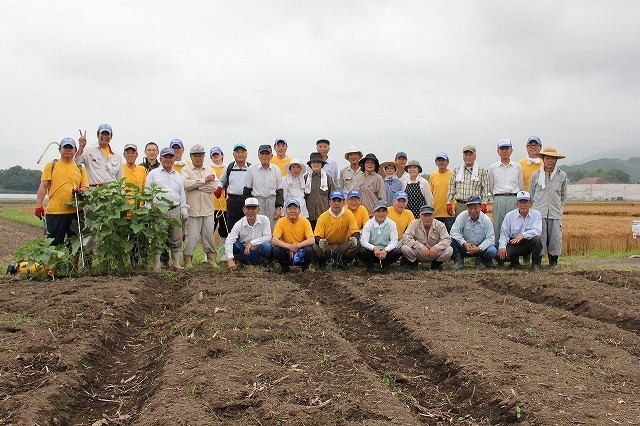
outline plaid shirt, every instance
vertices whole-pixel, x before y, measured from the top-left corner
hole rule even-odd
[[[460,167],[453,169],[450,179],[447,200],[448,204],[452,204],[452,200],[464,200],[473,195],[478,195],[481,199],[482,203],[487,203],[488,199],[488,171],[482,167],[478,168],[479,181],[472,181],[471,179],[473,167],[465,167],[464,172],[464,182],[459,182],[455,180]]]

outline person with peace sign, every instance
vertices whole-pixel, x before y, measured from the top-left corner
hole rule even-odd
[[[78,164],[84,164],[87,170],[90,187],[104,186],[107,182],[116,181],[123,177],[122,156],[114,153],[110,145],[113,134],[111,126],[107,124],[101,124],[98,128],[97,132],[98,144],[87,146],[86,129],[84,133],[80,130],[80,136],[78,140],[79,148],[76,154],[75,159]]]

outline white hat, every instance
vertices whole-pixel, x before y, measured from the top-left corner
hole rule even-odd
[[[257,199],[253,197],[250,197],[246,199],[244,205],[245,207],[252,206],[259,206],[259,203]]]

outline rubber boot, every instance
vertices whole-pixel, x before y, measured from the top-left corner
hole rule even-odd
[[[540,271],[541,263],[541,256],[532,256],[531,268],[533,272],[537,272]]]
[[[179,251],[175,251],[171,253],[172,255],[172,267],[176,270],[180,270],[184,269],[180,264],[180,253]]]
[[[442,266],[443,262],[434,260],[430,262],[432,263],[431,264],[430,269],[436,271],[441,271],[443,270]]]
[[[192,256],[190,255],[184,255],[184,267],[187,268],[191,268],[193,267],[192,260]]]
[[[520,269],[521,267],[521,265],[519,261],[519,257],[517,256],[512,256],[514,257],[510,257],[510,268],[513,269]]]
[[[157,272],[161,270],[162,266],[161,255],[159,252],[157,255],[156,253],[153,269],[153,271]]]
[[[219,267],[216,261],[216,253],[214,252],[209,252],[211,253],[206,253],[206,263],[214,268],[219,268]]]
[[[525,266],[526,265],[530,264],[531,260],[531,255],[523,255],[522,258],[522,262]]]
[[[221,262],[225,262],[227,259],[226,253],[225,250],[226,237],[224,238],[221,237],[220,240],[220,249],[218,250],[219,254],[219,259]]]
[[[460,253],[457,253],[452,256],[452,260],[454,261],[452,270],[458,270],[462,269],[464,265],[464,261]]]
[[[559,256],[548,255],[549,261],[549,265],[550,269],[557,269],[559,268],[558,263],[558,258]]]

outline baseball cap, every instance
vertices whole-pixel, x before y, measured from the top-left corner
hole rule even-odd
[[[325,143],[329,145],[330,145],[330,141],[326,139],[319,139],[318,141],[317,139],[316,145],[320,144],[321,143]]]
[[[466,205],[481,204],[481,199],[480,197],[476,195],[472,195],[466,199],[465,204]]]
[[[425,214],[427,215],[434,214],[434,209],[432,206],[428,205],[422,205],[419,210],[420,214]]]
[[[476,149],[475,146],[471,145],[465,145],[462,151],[463,153],[469,151],[475,153],[476,153]]]
[[[274,147],[277,143],[282,142],[286,145],[288,145],[287,141],[285,139],[281,138],[276,138],[274,142]]]
[[[401,157],[408,158],[407,154],[406,153],[406,152],[401,151],[396,153],[395,158]]]
[[[160,157],[165,156],[172,155],[170,156],[175,156],[175,153],[172,148],[168,147],[164,148],[163,147],[161,151],[160,152]]]
[[[332,191],[329,197],[330,201],[331,200],[335,198],[338,198],[342,200],[346,199],[345,198],[345,194],[342,191],[338,190],[334,190],[336,191]]]
[[[397,191],[399,192],[396,192],[393,198],[394,200],[401,199],[408,200],[408,195],[406,192],[402,191]]]
[[[527,144],[531,142],[535,142],[540,145],[542,145],[540,138],[536,136],[532,136],[528,139]]]
[[[236,151],[238,149],[242,149],[246,151],[247,149],[246,145],[242,143],[238,143],[233,146],[233,151]]]
[[[216,147],[211,148],[210,153],[210,157],[217,153],[218,154],[223,155],[221,148],[216,146]]]
[[[171,149],[174,145],[178,145],[180,148],[184,148],[183,142],[179,139],[173,139],[170,143],[170,145]]]
[[[260,145],[258,149],[258,153],[265,152],[272,153],[272,148],[270,145],[264,144],[262,145]]]
[[[444,152],[439,152],[438,154],[437,152],[435,159],[437,160],[439,158],[446,159],[444,160],[449,161],[449,159],[448,155]]]
[[[250,197],[245,200],[244,206],[259,206],[259,203],[257,199],[253,197]]]
[[[99,126],[97,132],[99,134],[105,131],[112,135],[113,134],[111,125],[106,124],[102,124],[100,125]]]
[[[291,205],[296,205],[299,209],[300,207],[300,203],[297,199],[293,198],[291,199],[289,199],[285,204],[286,207],[288,207]]]
[[[501,139],[498,143],[497,147],[499,148],[508,147],[512,147],[512,144],[510,140],[508,139]]]
[[[198,144],[197,144],[190,148],[190,154],[202,154],[206,153],[206,152],[203,146]]]
[[[530,193],[526,191],[519,191],[516,196],[516,200],[519,201],[531,201]]]
[[[350,190],[347,194],[347,198],[349,199],[355,197],[362,198],[361,192],[358,190]]]
[[[136,151],[137,153],[137,146],[134,144],[126,144],[124,147],[124,151],[126,151],[128,149],[132,149]]]
[[[377,200],[373,205],[372,209],[375,211],[379,209],[383,208],[386,210],[388,210],[388,205],[387,207],[386,201],[381,200]]]
[[[68,146],[72,146],[73,148],[77,148],[76,142],[73,138],[69,137],[66,137],[62,139],[60,143],[60,147]]]

